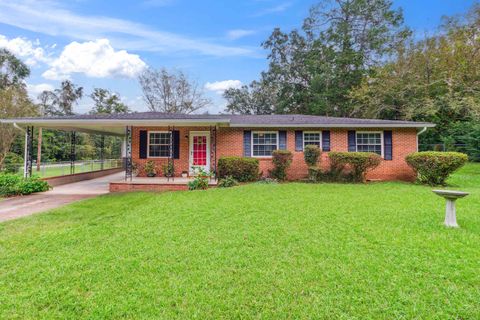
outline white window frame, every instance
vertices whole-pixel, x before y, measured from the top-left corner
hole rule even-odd
[[[152,158],[165,159],[170,157],[168,156],[151,156],[150,153],[150,134],[153,133],[166,133],[171,135],[172,133],[169,131],[147,131],[148,135],[147,146],[147,158]],[[172,151],[173,150],[170,150],[170,154]],[[172,137],[169,138],[172,139]],[[159,144],[154,144],[157,145]]]
[[[303,149],[305,149],[305,134],[310,134],[314,133],[315,134],[319,134],[319,144],[318,146],[321,151],[322,149],[322,131],[303,131],[302,144],[303,142]]]
[[[254,153],[254,144],[253,142],[254,138],[254,134],[266,134],[275,133],[276,135],[276,149],[274,150],[278,150],[279,148],[279,131],[252,131],[251,136],[251,156],[255,158],[271,158],[272,156],[273,155],[267,156],[255,156]]]
[[[357,131],[355,135],[355,143],[357,153],[358,151],[358,134],[371,134],[373,133],[380,134],[381,154],[382,159],[384,156],[384,140],[383,131]]]

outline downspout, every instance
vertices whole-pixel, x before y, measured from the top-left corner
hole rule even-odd
[[[418,132],[417,135],[416,139],[417,141],[417,153],[419,150],[419,136],[423,133],[427,131],[427,127],[423,127],[423,129]]]

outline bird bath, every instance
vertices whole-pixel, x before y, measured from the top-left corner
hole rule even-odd
[[[456,214],[455,201],[460,198],[466,197],[470,193],[460,191],[446,190],[433,190],[434,193],[446,199],[446,211],[445,220],[444,224],[448,227],[458,227],[456,219]]]

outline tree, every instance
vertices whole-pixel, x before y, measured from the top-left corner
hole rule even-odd
[[[52,91],[43,91],[38,97],[39,102],[40,100],[40,105],[46,115],[73,115],[73,107],[83,96],[83,87],[79,87],[73,84],[70,80],[65,80],[61,82],[61,87]]]
[[[205,98],[203,92],[197,83],[191,80],[181,71],[170,72],[163,68],[159,70],[147,69],[139,76],[139,80],[143,93],[144,99],[148,107],[151,111],[155,111],[169,113],[182,113],[189,114],[201,109],[210,105],[211,101],[207,98]]]
[[[30,71],[28,67],[19,59],[12,54],[6,49],[0,49],[0,90],[9,87],[13,86],[24,85],[22,81],[30,75]]]
[[[442,143],[451,148],[456,144],[469,145],[468,152],[472,158],[478,159],[478,153],[471,152],[475,135],[469,133],[470,130],[478,130],[477,124],[480,119],[480,5],[476,5],[465,15],[452,18],[446,18],[440,32],[423,40],[399,45],[396,49],[395,59],[376,69],[372,76],[365,78],[358,87],[353,90],[350,95],[355,106],[355,115],[361,117],[435,122],[437,126],[421,136],[422,142],[427,144]]]
[[[23,86],[12,85],[0,90],[0,118],[4,119],[31,116],[36,115],[37,108],[29,99],[26,90]],[[1,168],[6,156],[15,140],[19,134],[19,130],[10,125],[4,124],[0,124],[0,168]]]
[[[223,96],[227,101],[226,111],[230,113],[247,114],[273,114],[276,110],[276,93],[275,89],[264,82],[253,81],[247,86],[245,85],[240,88],[232,88],[225,90]]]
[[[93,94],[90,94],[91,99],[94,101],[95,105],[90,112],[92,114],[108,114],[129,113],[129,107],[123,103],[120,98],[116,93],[113,93],[106,89],[98,88],[94,88]]]
[[[403,25],[402,11],[392,9],[392,3],[388,0],[326,0],[312,7],[309,15],[305,20],[301,31],[295,30],[285,34],[277,27],[263,44],[263,48],[270,51],[268,56],[269,64],[268,70],[262,74],[260,82],[265,82],[276,89],[276,104],[275,113],[298,113],[337,116],[349,116],[352,111],[349,94],[350,90],[360,84],[363,78],[371,73],[373,67],[379,65],[392,53],[392,49],[411,34]]]

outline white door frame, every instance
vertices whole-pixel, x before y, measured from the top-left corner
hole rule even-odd
[[[206,149],[207,157],[206,166],[203,167],[206,172],[210,172],[210,162],[211,158],[210,151],[210,132],[208,131],[190,131],[189,134],[189,170],[190,174],[194,174],[193,169],[192,171],[193,161],[193,137],[196,136],[205,136],[206,138],[207,147]]]

